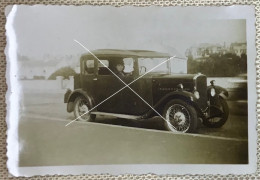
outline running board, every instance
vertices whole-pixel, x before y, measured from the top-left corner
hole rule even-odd
[[[123,114],[108,113],[104,112],[91,112],[91,114],[99,115],[110,116],[121,118],[128,119],[137,120],[142,118],[142,116],[129,115]]]

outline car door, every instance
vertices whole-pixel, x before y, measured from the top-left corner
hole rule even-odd
[[[149,89],[149,85],[151,85],[150,79],[143,78],[136,80],[138,77],[138,69],[134,69],[136,61],[132,58],[123,58],[125,65],[124,63],[125,68],[124,72],[125,76],[116,77],[112,72],[106,68],[109,67],[114,72],[112,67],[110,65],[111,61],[113,61],[113,58],[106,60],[99,59],[108,67],[105,67],[99,63],[98,68],[97,75],[94,81],[95,87],[95,91],[94,89],[96,99],[98,100],[96,104],[101,104],[97,108],[98,111],[103,112],[116,113],[120,114],[135,115],[141,115],[151,109],[143,100],[145,100],[148,104],[152,104],[151,99],[151,86]],[[131,82],[130,88],[125,86]]]
[[[127,88],[122,91],[121,95],[121,99],[123,99],[122,103],[120,107],[121,109],[121,113],[135,115],[142,115],[144,114],[151,109],[150,107],[152,104],[152,95],[151,78],[141,78],[137,80],[135,80],[139,77],[129,77],[124,79],[124,81],[128,84],[133,81],[136,81],[130,85],[131,89]]]
[[[126,70],[126,73],[130,73],[128,72],[132,70],[131,75],[123,77],[122,80],[127,84],[131,83],[130,88],[127,87],[121,92],[120,97],[121,95],[120,110],[119,108],[120,113],[124,114],[135,115],[142,115],[146,112],[151,109],[149,106],[152,102],[152,95],[151,78],[140,78],[139,80],[139,72],[138,63],[136,58],[132,58],[132,60],[129,58],[125,58],[125,64],[127,64],[127,60],[131,67],[128,67],[129,70]],[[146,104],[148,103],[149,105]]]
[[[106,68],[109,67],[110,60],[99,58],[102,63],[98,62],[98,68],[96,78],[94,79],[95,89],[96,104],[100,104],[97,108],[98,111],[103,112],[116,113],[120,113],[120,105],[121,99],[120,92],[118,93],[116,92],[120,89],[125,85],[114,75],[113,74],[108,68]],[[105,64],[107,67],[106,67],[102,64]]]
[[[80,81],[76,83],[78,87],[82,88],[89,96],[94,98],[94,94],[93,89],[94,91],[94,85],[93,80],[96,77],[94,73],[95,70],[94,65],[94,61],[93,59],[89,59],[85,57],[84,56],[81,60],[81,68]],[[76,81],[79,79],[75,79]]]

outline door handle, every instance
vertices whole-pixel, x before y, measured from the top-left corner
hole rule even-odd
[[[98,79],[96,78],[92,79],[95,81]]]

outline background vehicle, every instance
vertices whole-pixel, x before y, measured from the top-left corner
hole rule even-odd
[[[202,74],[184,74],[181,68],[179,74],[176,69],[177,65],[176,61],[184,61],[186,60],[178,57],[171,58],[169,54],[151,51],[137,50],[116,50],[105,49],[92,52],[95,56],[89,53],[81,56],[80,63],[80,73],[74,77],[74,91],[68,90],[65,95],[64,100],[67,104],[67,111],[70,112],[74,111],[75,117],[81,120],[90,121],[94,121],[97,115],[108,115],[123,118],[139,120],[149,118],[155,116],[161,116],[165,121],[165,126],[169,131],[178,132],[195,132],[197,128],[198,120],[202,119],[204,124],[209,127],[220,127],[227,121],[229,112],[225,98],[228,97],[228,92],[223,88],[215,85],[213,80],[207,88],[207,77]],[[117,77],[114,72],[116,64],[120,62],[124,64],[125,77]],[[124,86],[131,83],[128,88]]]

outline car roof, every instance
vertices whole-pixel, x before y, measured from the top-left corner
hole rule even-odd
[[[101,56],[105,55],[108,56],[127,57],[131,56],[140,57],[170,57],[170,54],[166,53],[159,52],[146,50],[129,50],[111,49],[97,49],[99,50],[94,50],[90,52],[92,53],[86,53],[81,56],[92,56],[93,53],[96,56]]]

